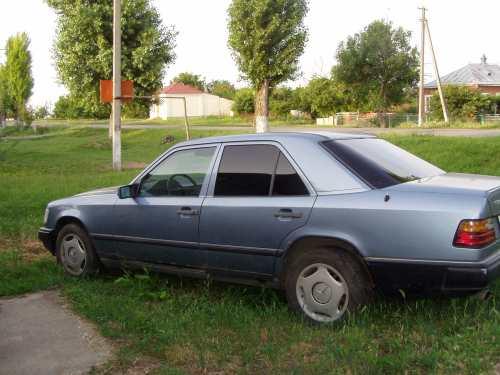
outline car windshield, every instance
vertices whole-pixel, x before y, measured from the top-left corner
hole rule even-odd
[[[445,173],[444,171],[406,151],[384,140],[375,138],[356,138],[352,139],[333,140],[322,143],[327,150],[353,172],[370,185],[375,188],[382,188],[427,177]]]

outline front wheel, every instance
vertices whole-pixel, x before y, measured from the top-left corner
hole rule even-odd
[[[288,303],[290,308],[311,322],[316,323],[331,323],[342,319],[347,313],[355,310],[360,306],[366,304],[371,298],[371,289],[364,270],[355,258],[341,250],[318,249],[302,253],[293,259],[287,268],[287,275],[285,281],[285,286]]]
[[[72,276],[81,277],[96,274],[99,269],[99,263],[91,241],[87,233],[81,227],[76,224],[67,224],[58,233],[56,245],[57,249],[57,258],[66,273]]]

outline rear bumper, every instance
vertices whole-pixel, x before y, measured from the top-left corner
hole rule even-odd
[[[53,254],[55,254],[55,245],[53,235],[53,230],[43,227],[41,228],[40,228],[38,232],[38,236],[39,240],[43,243],[44,247],[48,250]]]
[[[411,293],[420,294],[438,294],[459,295],[475,293],[484,289],[494,280],[500,276],[500,252],[485,261],[476,263],[458,262],[433,262],[402,260],[396,261],[392,260],[386,261],[379,258],[375,260],[366,259],[377,288],[384,292],[394,292],[400,290]]]

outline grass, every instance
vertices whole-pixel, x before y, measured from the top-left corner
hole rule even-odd
[[[111,150],[105,129],[65,129],[51,137],[29,140],[0,140],[0,290],[0,296],[9,296],[50,288],[60,288],[78,313],[96,323],[102,333],[118,346],[116,359],[94,372],[112,373],[125,371],[139,361],[151,362],[157,374],[210,373],[279,373],[294,374],[353,373],[368,374],[486,373],[491,371],[500,359],[500,316],[499,312],[500,282],[493,284],[493,297],[486,301],[473,297],[458,299],[395,300],[381,299],[342,324],[330,327],[311,327],[289,312],[281,293],[270,290],[147,274],[101,275],[93,279],[77,280],[64,276],[51,257],[33,242],[48,201],[97,187],[126,184],[139,170],[127,169],[119,173],[110,171]],[[421,136],[389,136],[389,140],[429,160],[445,170],[500,175],[500,138],[448,138]],[[124,164],[135,168],[141,163],[147,163],[171,145],[160,142],[167,133],[178,141],[183,139],[182,129],[123,130]],[[230,132],[193,130],[193,135],[197,137]]]
[[[190,126],[224,126],[253,127],[253,116],[236,116],[232,117],[226,116],[209,116],[205,117],[191,117],[188,119]],[[95,124],[105,125],[109,124],[109,120],[93,120],[89,119],[81,120],[49,119],[35,121],[36,125],[44,126],[48,125],[71,126],[77,126]],[[155,125],[184,126],[184,117],[179,118],[175,117],[166,119],[124,119],[122,124],[129,125]],[[304,125],[312,125],[313,121],[309,119],[293,118],[287,119],[271,118],[269,123],[273,126]]]

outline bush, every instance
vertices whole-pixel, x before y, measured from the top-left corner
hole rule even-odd
[[[296,101],[295,92],[291,88],[285,87],[278,87],[272,89],[270,93],[269,107],[271,114],[275,117],[288,117],[291,110],[296,109]]]
[[[447,105],[450,118],[455,121],[475,119],[473,118],[482,113],[488,113],[491,111],[492,103],[492,97],[481,94],[478,90],[465,86],[444,86],[443,91]],[[430,104],[430,116],[432,120],[443,120],[443,114],[439,94],[437,90],[432,96]]]
[[[233,111],[239,114],[247,114],[254,113],[255,109],[255,93],[253,89],[249,88],[243,88],[236,91],[234,98]]]

